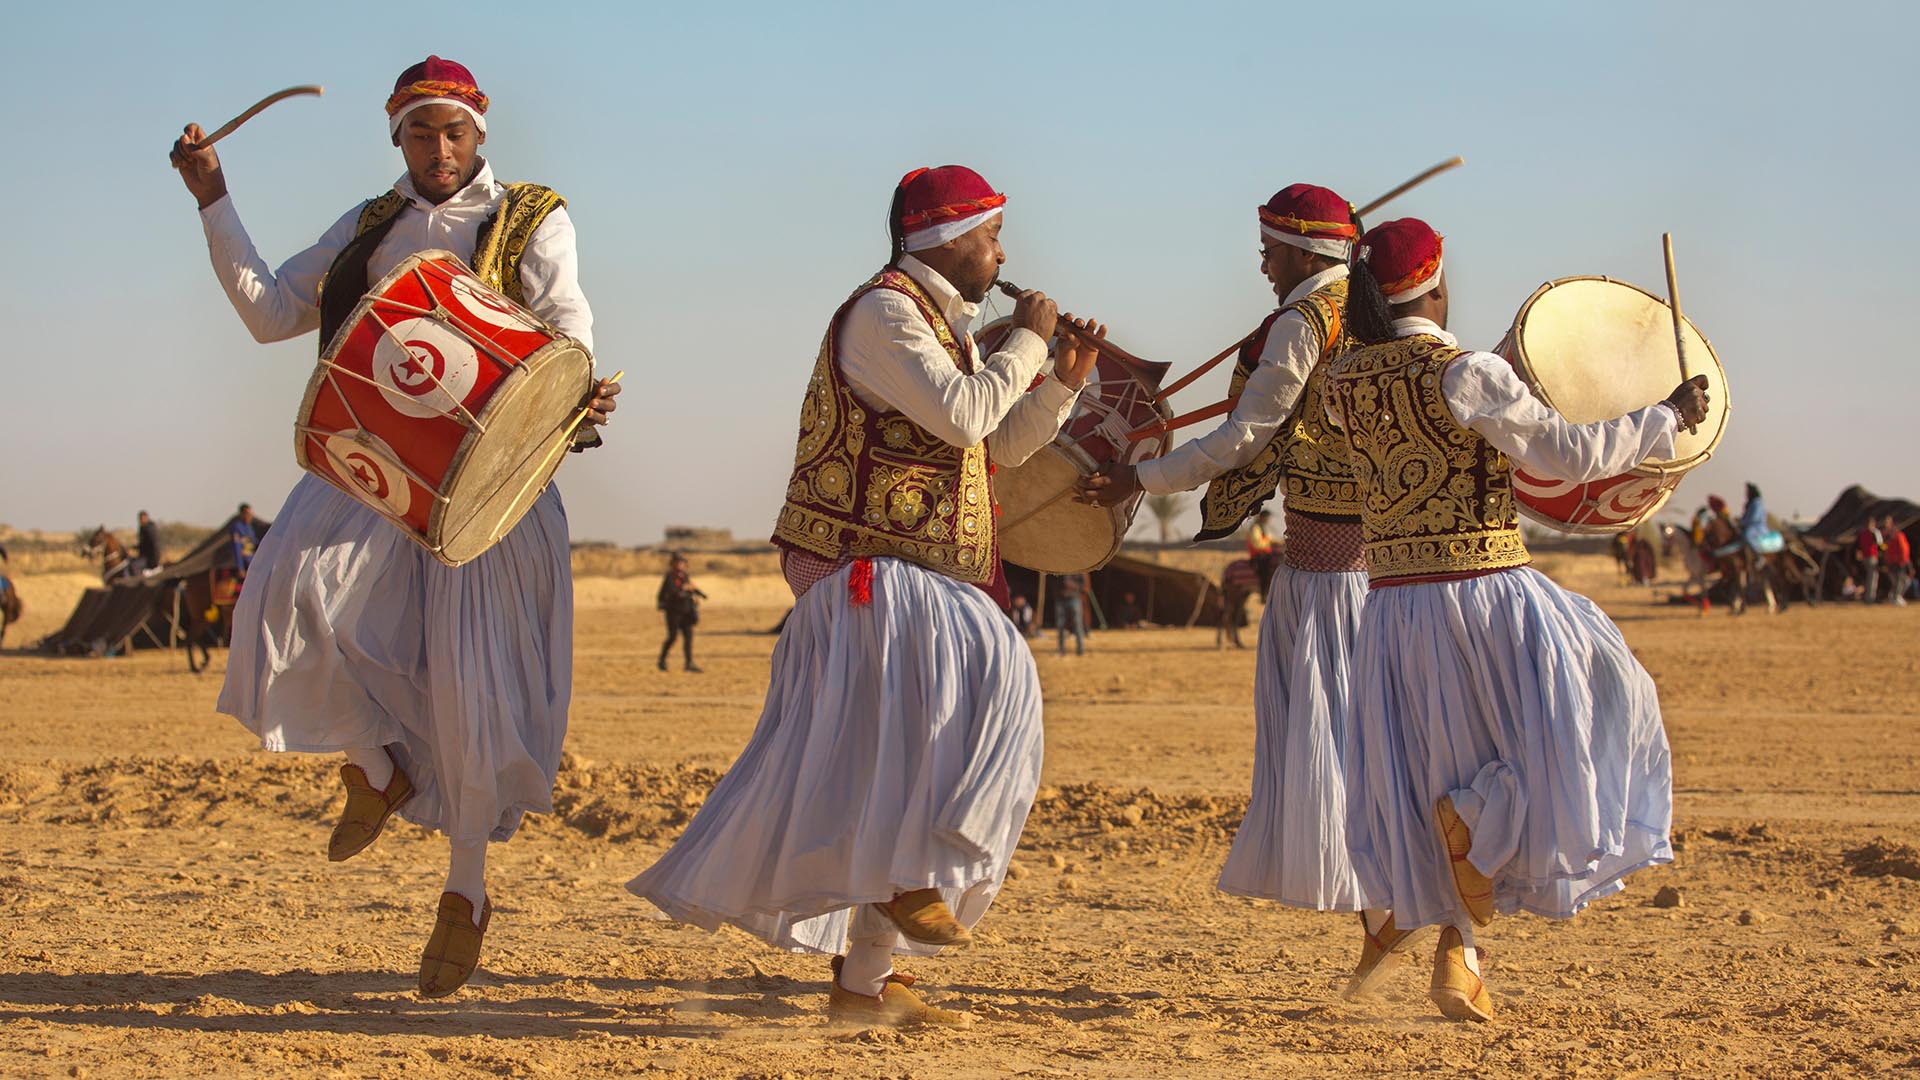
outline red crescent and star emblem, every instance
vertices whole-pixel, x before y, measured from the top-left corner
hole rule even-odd
[[[440,351],[429,342],[415,338],[404,342],[408,355],[406,360],[393,366],[392,376],[396,386],[404,392],[416,396],[423,394],[438,386],[445,373],[445,360]]]
[[[344,456],[344,460],[348,465],[352,476],[358,484],[376,498],[386,500],[391,492],[383,470],[364,453],[350,452]]]

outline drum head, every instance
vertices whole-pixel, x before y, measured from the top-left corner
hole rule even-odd
[[[1009,563],[1045,573],[1071,573],[1089,571],[1105,565],[1117,553],[1131,516],[1131,506],[1109,508],[1086,505],[1073,500],[1074,487],[1087,471],[1070,458],[1067,451],[1056,445],[1042,448],[1020,466],[999,468],[995,477],[995,492],[1000,508],[997,527],[1000,555]]]
[[[535,501],[565,457],[570,427],[592,385],[592,359],[572,340],[563,340],[537,351],[508,375],[478,418],[485,431],[471,434],[449,471],[453,479],[446,503],[439,507],[429,530],[430,547],[443,562],[457,566],[477,557],[513,528]]]
[[[1681,380],[1671,310],[1664,301],[1633,285],[1601,277],[1571,277],[1552,282],[1538,289],[1522,308],[1509,335],[1511,362],[1543,401],[1571,423],[1580,424],[1612,419],[1663,400]],[[1647,462],[1649,466],[1689,468],[1703,460],[1719,445],[1731,404],[1726,379],[1712,347],[1689,321],[1685,323],[1687,375],[1706,374],[1713,402],[1708,418],[1695,434],[1679,430],[1672,460]]]

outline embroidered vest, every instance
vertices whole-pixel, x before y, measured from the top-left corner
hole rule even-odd
[[[1230,394],[1240,394],[1257,366],[1274,323],[1288,311],[1299,311],[1322,342],[1320,356],[1289,416],[1253,460],[1212,480],[1202,498],[1202,528],[1195,539],[1206,540],[1230,534],[1274,495],[1284,474],[1286,502],[1291,510],[1339,518],[1357,517],[1357,494],[1340,434],[1325,423],[1323,404],[1325,373],[1330,358],[1337,357],[1346,344],[1342,321],[1348,283],[1344,277],[1272,313],[1240,351],[1230,383]]]
[[[500,204],[481,227],[469,265],[484,282],[523,306],[526,302],[519,274],[520,261],[535,231],[551,212],[565,205],[565,200],[551,189],[531,183],[507,184]],[[368,261],[408,203],[405,197],[391,190],[365,203],[356,222],[355,237],[336,257],[322,281],[319,303],[321,313],[320,348],[323,354],[338,329],[369,289]]]
[[[1387,343],[1354,348],[1341,357],[1330,373],[1328,388],[1345,420],[1361,501],[1367,568],[1373,586],[1464,577],[1525,565],[1531,560],[1519,532],[1509,461],[1503,453],[1454,419],[1442,389],[1442,374],[1465,352],[1429,335],[1416,335]]]
[[[953,447],[898,412],[878,413],[859,398],[838,368],[836,338],[842,320],[855,302],[873,289],[889,289],[911,298],[961,372],[972,374],[972,359],[922,287],[904,272],[889,267],[860,287],[836,312],[825,335],[802,407],[796,456],[786,498],[772,538],[775,543],[830,559],[893,555],[971,584],[986,585],[995,580],[998,564],[990,474],[985,443],[965,448]]]

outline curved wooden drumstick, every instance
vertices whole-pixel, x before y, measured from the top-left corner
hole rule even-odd
[[[1464,157],[1456,156],[1427,169],[1353,212],[1355,217],[1364,219],[1370,213],[1431,178],[1443,172],[1464,164]]]
[[[319,85],[303,85],[283,89],[268,96],[255,104],[199,142],[191,149],[199,150],[208,148],[235,131],[243,124],[262,111],[287,97],[306,95],[323,96],[323,87]]]
[[[1464,157],[1456,156],[1425,170],[1353,212],[1354,219],[1362,219],[1375,210],[1439,174],[1464,164]],[[1160,391],[1154,398],[1155,402],[1163,401],[1207,373],[1230,356],[1236,354],[1254,335],[1249,334]],[[1230,411],[1231,404],[1223,402],[1180,418],[1188,423]],[[1215,411],[1219,404],[1227,404],[1227,409]],[[1177,422],[1173,427],[1186,426]]]

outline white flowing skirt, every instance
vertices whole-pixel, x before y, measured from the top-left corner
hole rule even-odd
[[[772,677],[762,717],[748,744],[672,848],[627,886],[672,919],[712,929],[729,923],[784,949],[841,952],[851,929],[864,936],[886,929],[864,906],[912,889],[937,888],[959,922],[972,927],[982,917],[999,889],[1037,791],[1042,765],[1042,698],[1032,655],[1010,620],[978,589],[910,563],[875,558],[871,605],[850,604],[847,566],[820,580],[799,597],[772,656]],[[903,941],[897,951],[924,954],[937,950]]]
[[[1367,589],[1365,572],[1309,572],[1281,566],[1274,573],[1260,628],[1255,689],[1256,742],[1251,800],[1218,882],[1222,891],[1318,910],[1357,911],[1367,906],[1348,854],[1346,831],[1347,796],[1343,762],[1350,707],[1349,660]]]
[[[456,569],[439,562],[378,515],[309,474],[297,483],[258,549],[234,612],[234,640],[218,709],[240,720],[271,751],[324,752],[390,746],[418,792],[400,811],[403,817],[462,842],[508,839],[526,812],[548,812],[567,722],[571,682],[572,593],[567,518],[557,491],[551,486],[507,537],[480,557]]]
[[[1653,682],[1609,619],[1589,599],[1563,590],[1533,569],[1521,568],[1460,581],[1396,586],[1372,591],[1365,606],[1353,660],[1354,710],[1348,756],[1348,841],[1362,887],[1373,906],[1391,907],[1402,929],[1465,919],[1434,822],[1434,804],[1448,795],[1472,833],[1471,862],[1494,881],[1496,909],[1565,918],[1620,888],[1623,876],[1650,864],[1671,862],[1671,762]]]

